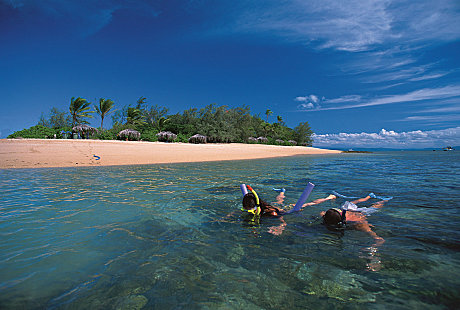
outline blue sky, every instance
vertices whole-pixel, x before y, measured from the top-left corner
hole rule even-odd
[[[113,99],[117,107],[135,103],[140,96],[147,97],[147,103],[167,106],[172,114],[192,107],[201,108],[208,104],[235,106],[250,105],[253,114],[263,114],[267,108],[273,111],[272,122],[279,114],[291,128],[307,120],[315,133],[315,147],[383,147],[412,148],[460,145],[460,2],[456,0],[419,1],[363,0],[340,1],[318,0],[235,1],[177,0],[152,1],[130,0],[0,0],[0,92],[1,96],[0,137],[4,138],[11,132],[36,125],[42,112],[48,113],[52,106],[67,111],[71,96],[83,97],[93,102],[100,97]],[[96,126],[101,121],[96,117],[91,123]]]

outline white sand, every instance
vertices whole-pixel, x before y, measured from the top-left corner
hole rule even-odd
[[[289,146],[279,146],[255,144],[202,144],[120,141],[94,140],[69,140],[37,139],[0,139],[0,168],[28,168],[51,167],[64,167],[122,165],[194,162],[250,159],[312,154],[329,154],[340,153],[341,151],[321,149],[311,147]],[[99,156],[101,160],[97,160],[93,155]]]

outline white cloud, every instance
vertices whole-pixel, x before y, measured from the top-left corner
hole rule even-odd
[[[421,130],[406,132],[400,132],[390,131],[383,129],[378,133],[349,133],[327,134],[316,134],[313,136],[314,142],[314,146],[322,147],[369,148],[426,148],[452,146],[456,146],[460,145],[460,127],[455,127],[441,130],[421,131]]]
[[[360,101],[362,97],[358,95],[350,95],[346,96],[343,96],[338,98],[330,99],[326,99],[325,102],[328,103],[341,103],[356,102]]]
[[[315,107],[313,103],[309,102],[310,103],[305,103],[298,105],[298,108],[302,110],[305,110],[314,109]]]
[[[395,45],[403,42],[413,45],[419,45],[427,41],[452,41],[460,38],[460,20],[458,12],[458,2],[454,0],[425,1],[367,0],[351,0],[344,2],[333,0],[302,0],[286,1],[264,1],[263,5],[246,7],[243,13],[238,17],[238,21],[235,27],[237,31],[254,32],[270,32],[293,41],[315,44],[320,48],[330,48],[338,50],[354,52],[372,50],[376,45],[387,44]]]
[[[310,95],[309,97],[312,102],[317,103],[319,101],[318,97],[314,95]]]
[[[408,80],[410,81],[420,81],[432,79],[436,79],[444,76],[448,73],[438,73],[436,74],[429,74],[417,77],[415,77]]]
[[[440,100],[448,98],[458,98],[460,101],[460,85],[450,85],[445,87],[435,88],[427,88],[421,89],[404,94],[393,95],[370,99],[365,99],[358,95],[345,96],[341,97],[322,101],[322,106],[317,107],[316,111],[335,110],[356,108],[391,104],[402,103],[416,102],[430,100]]]
[[[300,97],[297,97],[293,100],[301,102],[306,102],[308,101],[308,97],[304,97],[298,96]]]
[[[302,110],[307,110],[318,109],[321,107],[320,104],[320,100],[317,95],[312,94],[311,95],[305,96],[300,96],[295,98],[294,101],[301,102],[303,102],[301,104],[297,105],[297,109]]]

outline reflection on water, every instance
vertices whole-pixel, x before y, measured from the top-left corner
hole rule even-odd
[[[259,309],[334,308],[453,308],[457,306],[460,283],[459,253],[460,157],[458,152],[391,152],[370,154],[345,154],[326,156],[307,156],[247,161],[122,167],[0,170],[0,239],[0,309],[67,308],[168,309],[175,308],[198,309],[240,308]],[[348,230],[343,234],[327,231],[316,219],[321,210],[339,206],[341,201],[330,201],[284,218],[288,225],[281,236],[267,233],[269,227],[280,224],[277,219],[266,219],[258,226],[244,224],[239,216],[240,196],[239,183],[251,184],[265,200],[274,201],[276,194],[271,187],[286,187],[286,204],[295,203],[308,179],[317,185],[310,199],[325,197],[332,189],[358,197],[370,192],[396,197],[368,219],[375,232],[387,241],[377,246],[372,238],[360,231]]]

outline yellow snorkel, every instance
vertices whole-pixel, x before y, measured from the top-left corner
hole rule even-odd
[[[258,196],[254,189],[252,189],[252,187],[248,185],[247,184],[247,188],[250,192],[251,191],[255,198],[256,202],[256,206],[252,209],[248,210],[249,209],[244,209],[244,207],[241,208],[241,211],[253,214],[253,217],[252,221],[255,221],[256,217],[260,216],[261,210],[259,204],[260,206],[260,201]]]

